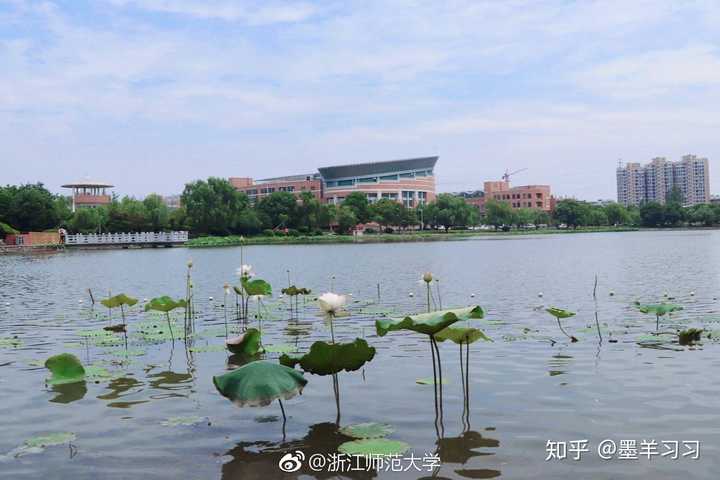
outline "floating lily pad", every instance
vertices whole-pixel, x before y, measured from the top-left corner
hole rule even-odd
[[[78,342],[67,342],[62,344],[64,348],[75,349],[84,347],[84,345],[82,343]]]
[[[144,356],[147,352],[142,349],[127,349],[129,350],[121,349],[113,349],[111,350],[107,350],[103,353],[107,355],[111,355],[123,357],[140,356]]]
[[[287,344],[276,344],[274,345],[264,345],[265,352],[270,353],[289,353],[293,352],[297,350],[295,346]]]
[[[0,337],[0,348],[16,348],[22,346],[23,342],[19,338],[15,337]]]
[[[74,433],[66,432],[56,432],[45,435],[34,437],[25,440],[24,445],[30,448],[44,448],[52,446],[60,445],[71,442],[76,440],[76,436]]]
[[[389,456],[402,455],[410,449],[410,445],[401,441],[380,438],[378,439],[365,439],[352,441],[341,444],[338,448],[338,451],[347,455],[354,456]]]
[[[46,381],[50,385],[55,385],[79,382],[85,380],[85,370],[80,360],[74,355],[68,353],[58,354],[47,359],[44,366],[51,372],[51,377]]]
[[[190,426],[208,422],[208,418],[199,416],[187,416],[183,417],[171,417],[160,423],[163,426],[169,427],[184,426]]]
[[[433,385],[435,379],[431,378],[420,378],[416,380],[416,383],[420,385]],[[449,383],[447,379],[443,379],[442,382],[437,382],[438,384],[442,383],[444,385]]]
[[[221,345],[207,345],[205,346],[190,347],[188,350],[193,353],[201,353],[218,352],[222,352],[226,349]]]
[[[394,429],[391,425],[382,423],[368,422],[369,423],[364,423],[349,425],[340,429],[340,433],[347,436],[358,439],[369,439],[382,438],[387,436],[394,432]]]

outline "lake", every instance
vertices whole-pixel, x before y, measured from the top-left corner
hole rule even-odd
[[[720,466],[720,380],[720,348],[710,332],[719,331],[720,231],[672,231],[476,238],[462,241],[394,244],[251,246],[244,249],[245,260],[277,293],[268,303],[262,342],[306,351],[314,340],[329,340],[330,332],[311,299],[300,301],[300,318],[289,320],[286,299],[276,298],[288,281],[320,293],[330,290],[351,295],[350,316],[335,319],[335,336],[344,341],[362,337],[378,350],[374,360],[359,371],[339,374],[341,425],[379,421],[395,428],[389,438],[410,444],[414,457],[440,459],[439,471],[418,470],[403,458],[403,471],[351,471],[340,475],[349,478],[668,478],[701,479],[714,477]],[[238,408],[216,392],[211,378],[234,367],[224,349],[223,283],[237,283],[240,248],[75,251],[46,255],[0,257],[0,472],[1,478],[106,479],[216,479],[335,478],[335,472],[314,472],[307,464],[294,474],[279,471],[279,458],[296,451],[330,457],[347,438],[337,432],[332,378],[305,374],[309,382],[302,395],[284,403],[288,416],[284,441],[278,402],[264,408]],[[447,342],[440,345],[444,378],[442,430],[436,430],[432,385],[420,385],[415,380],[433,376],[428,340],[417,333],[399,331],[377,338],[373,321],[380,316],[421,312],[425,309],[424,271],[440,279],[432,296],[445,308],[478,304],[486,310],[485,319],[473,321],[494,341],[471,344],[469,426],[462,424],[463,398],[458,346]],[[191,258],[196,303],[196,337],[189,352],[182,340],[147,342],[133,330],[147,320],[138,305],[128,311],[129,350],[78,335],[108,325],[107,309],[98,304],[92,310],[87,288],[98,298],[122,292],[143,299],[163,295],[184,296],[186,263]],[[633,302],[660,303],[666,294],[685,309],[661,320],[661,331],[698,327],[711,335],[696,346],[652,342],[656,317],[639,313]],[[67,351],[110,374],[90,382],[47,387],[46,357]],[[23,447],[26,439],[58,432],[72,432],[74,440],[42,449]],[[579,342],[570,343],[544,308],[552,305],[578,312],[562,324]],[[547,442],[567,442],[567,459],[548,459]],[[602,459],[596,448],[606,439],[618,446],[611,459]],[[587,440],[587,451],[574,461],[570,441]],[[682,455],[691,451],[691,442],[700,442],[699,459]],[[658,455],[642,456],[641,442],[647,450],[656,441]],[[678,458],[662,454],[678,440]],[[229,322],[237,328],[232,298]],[[597,303],[592,296],[595,275],[598,279]],[[603,339],[597,338],[596,311]],[[264,355],[276,362],[277,352]]]

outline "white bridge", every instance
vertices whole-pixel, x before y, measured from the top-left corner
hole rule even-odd
[[[167,246],[184,244],[188,239],[188,231],[172,231],[170,232],[149,232],[127,233],[84,234],[69,234],[65,236],[64,244],[68,246],[77,246],[128,245],[148,246],[153,245],[163,246]]]

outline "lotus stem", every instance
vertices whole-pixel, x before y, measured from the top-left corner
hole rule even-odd
[[[565,331],[561,324],[560,319],[559,317],[556,317],[559,327],[563,334],[565,334],[571,341],[575,342],[576,340],[570,335]]]
[[[225,292],[224,295],[224,300],[223,304],[224,310],[225,333],[225,337],[227,340],[228,336],[228,326],[227,305],[227,292]]]
[[[336,425],[339,426],[341,418],[340,403],[339,380],[337,374],[333,374],[333,384],[335,396],[336,404],[336,412],[337,410],[336,419]]]
[[[599,323],[597,309],[595,312],[595,317],[597,330],[599,338],[599,342],[602,343],[602,339],[603,340],[601,332]]]
[[[92,305],[94,308],[95,302],[94,297],[90,288],[87,289],[87,290],[89,294]]]
[[[430,300],[431,294],[431,285],[430,283],[426,283],[427,303],[427,312],[430,313],[431,311],[431,304]]]
[[[656,331],[660,330],[659,329],[659,320],[660,316],[656,314]]]
[[[283,417],[283,431],[284,433],[285,424],[287,417],[286,419],[286,415],[284,407],[281,399],[279,397],[278,400]]]
[[[463,396],[463,411],[462,415],[463,419],[463,425],[465,425],[465,419],[467,408],[467,394],[465,382],[465,370],[463,360],[463,345],[462,340],[459,344],[459,352],[460,360],[461,376]]]
[[[434,402],[435,414],[435,426],[437,435],[439,436],[438,423],[439,414],[438,405],[437,378],[435,356],[435,352],[432,334],[429,338],[430,342],[433,371]]]
[[[377,293],[378,301],[379,303],[381,298],[380,289],[380,283],[377,283]]]
[[[438,300],[439,309],[442,310],[442,302],[440,290],[439,279],[436,279],[436,285]]]
[[[170,319],[169,312],[165,312],[168,325],[168,328],[171,335],[171,338],[174,345],[174,335],[172,330],[171,325]]]
[[[330,313],[329,318],[331,334],[332,343],[334,344],[335,343],[334,330],[333,324],[334,314]]]

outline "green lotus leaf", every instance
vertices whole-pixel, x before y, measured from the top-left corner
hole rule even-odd
[[[270,284],[262,279],[258,279],[250,280],[244,277],[241,281],[242,286],[246,294],[250,296],[260,295],[264,296],[268,296],[272,295],[272,288]]]
[[[69,353],[62,353],[48,358],[45,363],[45,367],[51,372],[51,377],[47,380],[47,384],[54,385],[72,383],[83,381],[85,380],[86,372],[81,362],[76,356]]]
[[[376,320],[376,331],[379,336],[385,336],[389,331],[406,330],[410,330],[428,335],[433,335],[437,333],[458,321],[472,319],[480,319],[484,317],[484,310],[479,306],[465,308],[446,310],[407,316],[403,318],[380,319]]]
[[[550,313],[554,317],[562,319],[571,317],[577,315],[575,314],[577,313],[566,310],[555,307],[551,307],[546,309],[546,312]]]
[[[162,296],[151,299],[145,306],[144,310],[147,311],[153,310],[166,313],[171,311],[177,308],[186,308],[186,299],[180,299],[176,301],[168,296]]]
[[[292,355],[287,353],[283,353],[279,358],[279,363],[284,366],[292,368],[299,364],[304,355],[302,354],[298,354]]]
[[[13,337],[1,337],[0,340],[0,348],[10,348],[8,347],[16,348],[22,346],[23,342],[19,338]]]
[[[443,342],[449,340],[457,344],[471,344],[479,340],[492,341],[489,337],[486,336],[484,332],[476,328],[466,328],[448,327],[435,334],[436,341]]]
[[[394,427],[388,424],[380,423],[370,422],[368,423],[363,423],[351,425],[344,427],[339,430],[340,433],[349,437],[360,439],[365,439],[382,438],[387,436],[394,432]]]
[[[369,346],[364,339],[356,338],[353,342],[345,343],[327,343],[323,341],[318,341],[313,343],[308,353],[299,358],[286,355],[281,356],[280,364],[287,366],[299,364],[303,370],[309,373],[319,375],[330,375],[338,373],[344,370],[349,372],[357,370],[373,359],[376,352],[376,348]]]
[[[235,354],[245,355],[249,357],[253,356],[262,351],[261,336],[261,332],[255,328],[249,328],[245,333],[233,338],[226,340],[226,346],[228,350]]]
[[[645,313],[650,313],[654,314],[658,316],[663,316],[669,313],[676,311],[682,310],[684,308],[680,305],[665,303],[655,304],[640,305],[638,308],[640,312]]]
[[[287,344],[276,344],[274,345],[266,345],[263,347],[266,353],[288,353],[293,352],[297,350],[295,346]]]
[[[108,308],[115,308],[119,307],[123,305],[133,306],[138,303],[138,300],[134,298],[128,296],[123,293],[117,295],[100,301],[101,304]]]
[[[281,292],[282,294],[290,296],[305,295],[309,295],[311,292],[311,290],[304,287],[297,287],[294,285],[282,289]]]
[[[435,383],[435,379],[431,378],[420,378],[416,380],[416,383],[420,385],[432,385]],[[449,383],[448,379],[443,379],[442,382],[437,382],[439,385],[440,383],[444,385]]]
[[[213,382],[218,392],[240,407],[249,406],[265,406],[277,399],[289,399],[301,393],[307,382],[302,373],[292,368],[265,361],[255,361],[223,375],[213,377]]]
[[[76,436],[74,433],[66,432],[56,432],[49,434],[30,438],[24,441],[24,445],[31,448],[44,448],[68,443],[76,440]]]
[[[338,448],[338,452],[353,456],[393,456],[405,454],[410,448],[410,444],[400,441],[381,438],[379,439],[365,439],[352,441],[341,444]]]

